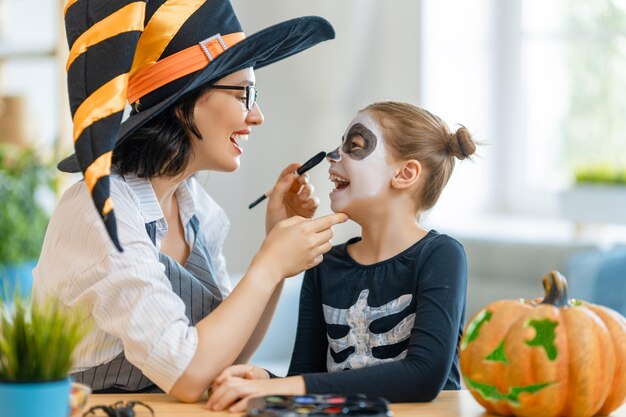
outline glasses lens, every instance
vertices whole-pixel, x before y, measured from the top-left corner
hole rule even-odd
[[[255,87],[251,85],[247,87],[246,94],[247,98],[246,102],[247,106],[247,108],[250,112],[253,109],[256,102],[258,93]]]

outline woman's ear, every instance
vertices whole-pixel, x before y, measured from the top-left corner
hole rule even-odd
[[[175,116],[180,120],[182,121],[184,116],[183,113],[181,106],[176,106],[174,109]]]
[[[422,171],[422,167],[419,161],[412,159],[407,161],[403,161],[402,163],[396,171],[394,176],[391,182],[392,187],[396,189],[404,189],[412,187],[418,182],[420,176]]]
[[[190,125],[190,123],[194,123],[186,117],[185,118],[185,114],[181,106],[175,106],[174,113],[176,117],[180,122],[185,132],[190,139],[195,139],[202,140],[195,132],[197,132],[197,127],[195,131]],[[195,116],[195,104],[194,109],[193,115]]]

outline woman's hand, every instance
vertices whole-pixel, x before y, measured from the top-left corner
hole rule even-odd
[[[339,223],[345,222],[348,218],[346,214],[340,213],[335,213],[315,219],[307,219],[297,216],[291,217],[278,223],[269,233],[251,264],[250,270],[258,268],[273,279],[281,280],[298,274],[317,265],[322,261],[324,253],[331,249],[332,245],[330,241],[333,235],[332,226]]]
[[[226,409],[230,412],[245,412],[248,400],[254,397],[277,394],[288,395],[302,395],[306,393],[304,379],[300,376],[285,378],[276,378],[268,380],[252,380],[235,377],[228,377],[223,380],[221,384],[214,383],[209,399],[206,405],[207,408],[214,411],[220,411]]]
[[[230,377],[237,377],[247,379],[270,379],[269,373],[265,369],[249,364],[240,364],[234,365],[228,367],[215,379],[214,384],[220,385],[226,379]]]
[[[308,173],[298,177],[295,172],[301,165],[297,163],[292,163],[285,168],[280,174],[278,179],[271,192],[266,211],[266,232],[268,234],[277,223],[293,216],[298,216],[306,218],[312,218],[316,211],[319,205],[319,199],[313,196],[314,187],[309,183]]]

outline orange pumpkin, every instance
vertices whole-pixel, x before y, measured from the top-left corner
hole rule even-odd
[[[620,406],[626,397],[626,319],[618,313],[606,307],[568,299],[566,280],[558,271],[551,271],[543,280],[546,295],[543,300],[507,300],[494,302],[483,309],[468,323],[460,347],[460,365],[464,380],[475,399],[489,411],[503,415],[530,416],[581,416],[606,415]]]

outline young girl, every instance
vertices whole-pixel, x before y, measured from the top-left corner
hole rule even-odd
[[[322,263],[306,272],[301,293],[298,329],[288,377],[270,379],[267,371],[251,365],[237,365],[226,369],[216,380],[207,407],[216,410],[242,411],[249,398],[265,394],[360,393],[384,397],[393,402],[431,401],[443,389],[459,389],[458,344],[462,335],[466,302],[467,265],[464,249],[457,240],[433,230],[425,230],[419,223],[420,214],[435,204],[452,173],[456,158],[465,159],[474,153],[476,146],[465,126],[452,133],[440,118],[423,109],[405,103],[382,102],[370,105],[358,113],[347,129],[340,147],[328,155],[330,180],[336,184],[330,195],[332,211],[345,213],[362,227],[362,235],[335,247],[325,255]]]

